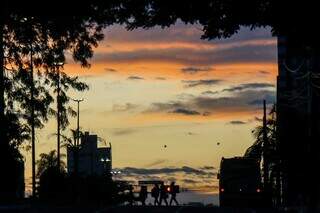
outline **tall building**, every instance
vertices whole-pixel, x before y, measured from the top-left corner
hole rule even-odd
[[[78,156],[78,172],[80,176],[88,176],[95,175],[99,176],[106,175],[110,175],[112,168],[112,154],[111,145],[108,147],[98,147],[98,135],[90,135],[89,132],[85,132],[85,134],[81,137],[81,141]],[[67,165],[68,173],[73,173],[74,171],[75,160],[74,156],[74,152],[71,148],[67,148]]]
[[[317,168],[320,162],[319,135],[320,137],[320,103],[319,99],[320,91],[320,54],[312,50],[294,38],[278,37],[278,55],[279,73],[277,81],[277,115],[278,123],[277,128],[279,145],[281,155],[282,187],[283,204],[291,206],[296,205],[312,205],[319,202],[320,185],[318,181],[320,177],[317,173]]]

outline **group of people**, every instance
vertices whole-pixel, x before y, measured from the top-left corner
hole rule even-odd
[[[155,184],[151,191],[151,195],[154,199],[154,203],[155,207],[157,205],[161,206],[163,201],[166,205],[166,206],[170,205],[170,207],[173,203],[173,202],[177,205],[179,205],[177,199],[176,200],[176,195],[178,192],[174,182],[172,182],[169,187],[167,187],[162,183],[159,188],[158,184]],[[169,196],[168,194],[172,195],[171,196],[169,204],[167,200]]]
[[[180,205],[179,204],[176,198],[176,195],[179,191],[177,187],[173,181],[169,186],[165,186],[164,183],[161,183],[160,188],[158,184],[155,184],[151,191],[151,195],[154,199],[154,206],[161,206],[163,202],[164,202],[166,206],[170,205],[170,207],[173,203],[173,201],[176,205]],[[131,206],[135,200],[140,201],[142,205],[146,205],[146,199],[148,198],[148,194],[147,187],[145,186],[141,186],[139,194],[139,196],[136,200],[134,197],[132,188],[130,189],[129,196],[129,202]],[[170,193],[170,200],[168,204],[168,201],[169,195]]]

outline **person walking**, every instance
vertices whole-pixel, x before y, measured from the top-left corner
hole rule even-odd
[[[170,185],[170,191],[169,191],[171,195],[170,202],[170,206],[172,206],[172,204],[174,201],[177,206],[179,205],[177,199],[176,200],[176,195],[178,191],[176,186],[175,183],[176,182],[172,182]]]
[[[158,184],[155,184],[151,191],[151,195],[154,199],[154,206],[159,205],[159,198],[160,190]]]
[[[159,206],[163,205],[162,204],[162,201],[164,201],[167,207],[168,205],[168,200],[167,202],[168,195],[166,185],[165,187],[164,183],[161,183],[160,190],[160,197]]]

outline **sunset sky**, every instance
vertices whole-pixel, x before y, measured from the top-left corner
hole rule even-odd
[[[140,179],[161,178],[168,181],[175,180],[178,184],[194,191],[202,201],[209,199],[212,194],[217,193],[217,181],[216,177],[221,157],[241,156],[253,141],[251,130],[258,124],[262,114],[261,105],[263,98],[269,103],[275,102],[275,89],[277,70],[276,38],[272,37],[269,29],[257,29],[253,31],[243,27],[238,34],[228,39],[208,41],[200,40],[202,26],[178,24],[166,29],[155,28],[148,30],[140,29],[128,32],[121,26],[113,26],[105,29],[105,38],[96,50],[89,69],[84,69],[70,61],[65,67],[65,72],[78,76],[90,85],[90,91],[82,93],[69,93],[74,98],[83,98],[80,112],[82,129],[99,136],[112,143],[113,153],[113,167],[124,171],[118,178],[132,180],[139,176]],[[44,129],[37,130],[37,155],[56,148],[56,138],[51,136],[55,129],[55,121],[51,120]],[[26,177],[29,183],[31,171],[31,153],[26,153]],[[71,118],[70,128],[76,128],[76,118]],[[76,103],[70,103],[76,109]]]

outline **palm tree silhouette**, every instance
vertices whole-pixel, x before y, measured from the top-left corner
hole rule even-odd
[[[63,134],[61,135],[62,139],[62,146],[65,147],[70,150],[73,154],[73,158],[74,168],[73,172],[76,177],[78,175],[79,165],[79,152],[81,148],[81,144],[78,139],[82,137],[84,134],[83,132],[79,130],[79,136],[78,134],[78,130],[76,129],[70,129],[71,135],[72,136],[67,136]]]
[[[269,176],[269,185],[273,187],[272,189],[273,197],[275,204],[279,204],[280,200],[280,190],[281,171],[282,171],[280,155],[279,150],[279,144],[277,138],[277,126],[276,109],[276,105],[273,105],[268,115],[266,125],[267,138],[268,142],[267,141],[268,146],[266,149],[267,152],[265,156],[268,158],[268,168],[269,174],[265,174]],[[264,130],[262,125],[259,125],[252,130],[252,134],[255,139],[254,143],[245,151],[244,157],[253,158],[260,162],[263,158],[263,132]]]
[[[43,174],[47,171],[54,169],[56,170],[58,168],[59,170],[57,171],[64,172],[66,167],[66,166],[64,162],[60,162],[60,166],[58,167],[57,154],[55,150],[53,150],[48,153],[41,153],[40,155],[40,159],[36,161],[37,169],[37,177],[40,178],[42,174]],[[63,155],[62,153],[61,157],[65,157],[64,153]]]

